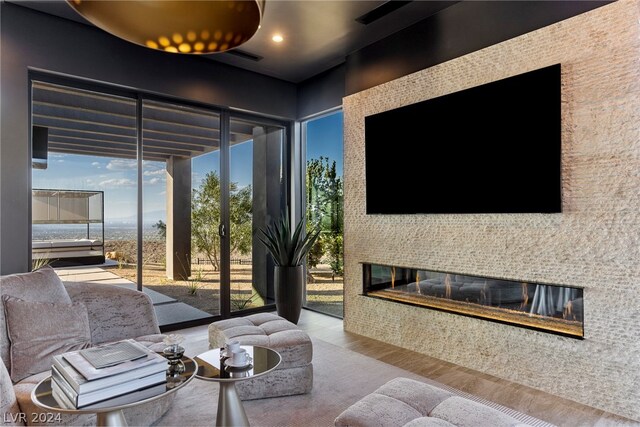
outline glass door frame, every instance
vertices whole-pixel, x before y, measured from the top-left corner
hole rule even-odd
[[[143,145],[144,139],[142,122],[143,118],[143,101],[153,101],[181,105],[202,109],[218,115],[220,119],[220,170],[221,192],[221,227],[228,231],[230,226],[229,213],[229,205],[230,167],[229,163],[230,123],[231,117],[260,125],[281,127],[284,133],[283,144],[283,186],[286,190],[283,195],[285,206],[289,206],[292,192],[289,183],[292,172],[291,163],[293,148],[292,128],[294,124],[294,120],[284,120],[244,111],[152,92],[49,71],[37,69],[28,69],[29,91],[29,120],[32,121],[32,89],[34,81],[38,81],[129,98],[136,102],[137,153],[136,158],[137,171],[136,196],[137,203],[136,210],[136,235],[137,245],[136,286],[138,291],[142,291],[143,219]],[[218,315],[196,321],[186,326],[194,326],[221,319],[274,310],[275,302],[265,304],[265,306],[231,312],[230,253],[229,232],[225,236],[221,236],[220,293],[220,310]],[[30,221],[28,231],[30,266],[32,262],[32,225]],[[32,191],[32,176],[29,172],[29,193]],[[31,198],[29,198],[28,214],[31,218]],[[30,142],[32,137],[30,124],[28,136]],[[31,159],[31,143],[29,143],[29,156]]]

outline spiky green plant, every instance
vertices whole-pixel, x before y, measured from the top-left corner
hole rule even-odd
[[[306,234],[304,225],[301,220],[292,233],[288,215],[285,211],[279,220],[274,222],[265,229],[260,229],[260,233],[258,237],[268,250],[277,266],[292,267],[302,265],[306,256],[320,235],[320,227],[316,227],[310,232]]]
[[[43,258],[39,258],[37,259],[33,259],[32,264],[32,271],[35,271],[40,269],[50,264],[55,260]]]

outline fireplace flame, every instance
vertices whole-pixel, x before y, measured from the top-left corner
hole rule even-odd
[[[391,267],[391,287],[394,288],[395,286],[396,269],[395,267]]]
[[[529,299],[528,290],[528,284],[524,282],[521,284],[522,288],[523,301],[520,307],[522,309],[526,308]]]
[[[573,311],[573,305],[571,300],[569,300],[566,304],[563,311],[563,319],[568,320],[574,320],[576,319],[575,315]]]
[[[445,287],[445,298],[450,299],[451,299],[452,290],[451,287],[451,279],[450,274],[446,274],[445,277],[444,283]]]
[[[420,270],[416,271],[416,292],[419,294],[421,294],[421,291],[419,283],[420,281]]]

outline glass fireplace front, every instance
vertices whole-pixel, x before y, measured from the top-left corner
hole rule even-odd
[[[480,318],[577,338],[583,338],[583,289],[574,287],[465,275],[404,267],[369,264],[363,264],[363,295]]]

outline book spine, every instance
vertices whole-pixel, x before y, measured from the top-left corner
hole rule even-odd
[[[145,377],[120,384],[102,389],[93,392],[81,393],[74,393],[71,391],[68,395],[73,402],[75,402],[77,408],[81,408],[81,407],[126,394],[154,385],[166,382],[166,374],[162,372]]]
[[[80,375],[74,368],[69,365],[65,366],[62,362],[62,356],[54,356],[53,360],[52,371],[53,373],[53,367],[57,368],[58,374],[62,375],[68,384],[77,392],[79,391],[79,385],[78,385],[70,372],[75,371],[79,375]]]
[[[54,359],[54,364],[70,385],[74,389],[76,393],[81,394],[89,393],[137,380],[147,377],[154,374],[160,374],[165,375],[166,369],[166,363],[148,365],[144,367],[98,379],[89,381],[85,379],[69,364],[62,360],[61,362],[56,356]]]
[[[66,399],[70,402],[73,407],[77,407],[78,400],[77,397],[77,393],[70,388],[66,381],[60,379],[60,377],[54,377],[52,374],[51,386],[53,390],[57,390],[59,394],[63,394]]]
[[[52,396],[61,408],[68,409],[76,409],[76,407],[65,393],[61,389],[59,385],[53,381],[52,381],[51,385],[52,389]]]

